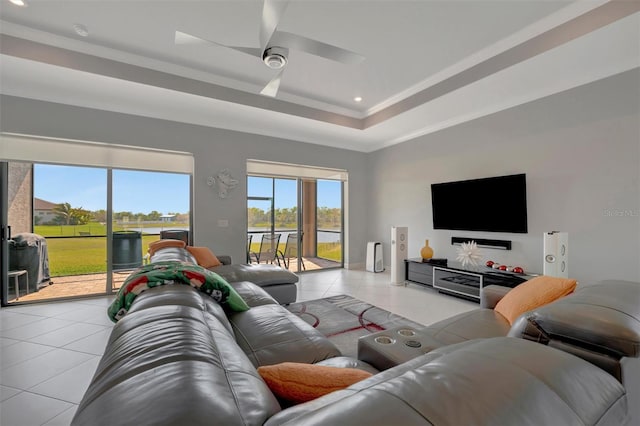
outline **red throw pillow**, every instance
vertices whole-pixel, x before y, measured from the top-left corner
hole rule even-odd
[[[547,304],[559,298],[567,295],[571,293],[575,290],[577,283],[575,279],[562,278],[546,276],[539,276],[527,281],[511,290],[499,301],[494,310],[504,316],[508,321],[511,324],[523,313]]]
[[[258,367],[258,371],[273,393],[280,398],[297,404],[309,401],[334,391],[342,389],[371,376],[371,373],[359,369],[335,367],[301,363],[286,362],[278,364]]]
[[[196,260],[199,265],[207,269],[221,265],[221,263],[212,251],[207,247],[201,247],[187,246],[186,248],[193,256]]]

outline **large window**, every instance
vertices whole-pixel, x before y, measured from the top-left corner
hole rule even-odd
[[[149,243],[164,234],[186,239],[190,238],[193,158],[188,154],[72,141],[51,140],[3,134],[0,155],[1,222],[4,236],[0,249],[2,257],[2,303],[9,303],[109,293],[119,288],[131,269],[142,265]],[[131,170],[132,165],[147,170]]]

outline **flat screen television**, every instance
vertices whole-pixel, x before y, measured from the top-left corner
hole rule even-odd
[[[511,175],[461,181],[431,184],[433,220],[434,229],[515,233],[528,233],[527,221],[526,178],[525,174]]]

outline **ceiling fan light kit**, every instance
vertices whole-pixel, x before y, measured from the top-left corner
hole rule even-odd
[[[287,59],[288,49],[276,46],[265,49],[263,56],[263,61],[269,68],[274,69],[280,69],[284,67],[287,63]]]

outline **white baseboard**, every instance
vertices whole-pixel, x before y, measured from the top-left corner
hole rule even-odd
[[[355,270],[364,270],[366,265],[365,266],[365,262],[357,262],[355,263],[345,263],[344,265],[344,269]]]

